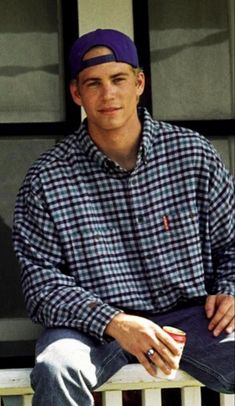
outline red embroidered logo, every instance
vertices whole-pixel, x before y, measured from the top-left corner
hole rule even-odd
[[[163,218],[163,226],[165,231],[169,231],[169,227],[170,229],[169,224],[169,219],[167,215],[164,215]]]

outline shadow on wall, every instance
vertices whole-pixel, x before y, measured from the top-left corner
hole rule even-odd
[[[172,46],[172,47],[155,50],[153,49],[151,52],[151,61],[154,62],[158,62],[169,58],[176,54],[180,53],[181,52],[186,49],[189,49],[193,47],[206,47],[211,46],[216,44],[220,44],[225,42],[229,39],[229,35],[228,30],[224,30],[216,33],[211,34],[207,35],[203,38],[195,41],[190,42],[185,42],[184,44]]]
[[[3,219],[0,216],[0,318],[13,317],[18,317],[25,316],[26,314],[24,302],[20,283],[20,279],[19,268],[14,252],[12,242],[12,232],[10,227],[4,223]]]

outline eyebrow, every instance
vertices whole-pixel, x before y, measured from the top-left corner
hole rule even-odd
[[[110,78],[113,79],[114,79],[121,76],[125,76],[125,77],[129,76],[129,73],[121,71],[111,75]],[[101,80],[101,78],[97,76],[98,77],[92,76],[91,77],[84,79],[81,84],[83,85],[87,83],[87,82]]]

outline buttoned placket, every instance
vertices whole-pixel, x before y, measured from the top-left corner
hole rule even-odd
[[[149,277],[149,273],[148,271],[153,259],[156,263],[157,259],[150,253],[146,253],[146,248],[144,243],[146,239],[143,239],[143,235],[142,231],[144,226],[148,220],[146,216],[145,216],[142,197],[138,197],[139,200],[137,204],[137,197],[139,186],[139,174],[137,169],[129,178],[127,182],[129,201],[130,209],[132,217],[133,231],[135,234],[134,238],[136,242],[138,251],[139,253],[139,257],[141,265],[141,272],[146,274],[145,282],[148,287],[150,293],[151,291],[151,286],[152,282]]]

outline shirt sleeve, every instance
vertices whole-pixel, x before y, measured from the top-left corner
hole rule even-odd
[[[39,191],[37,193],[33,191],[27,178],[18,195],[15,209],[13,233],[14,247],[20,266],[23,291],[28,312],[33,321],[41,324],[47,327],[56,327],[61,326],[75,328],[85,333],[92,335],[102,342],[105,338],[104,331],[107,324],[120,310],[112,307],[102,301],[99,297],[77,285],[75,279],[71,276],[67,270],[68,265],[63,254],[59,238],[56,231],[56,227],[47,209],[45,201]]]
[[[235,179],[227,172],[219,158],[215,154],[215,163],[213,166],[213,173],[211,177],[209,199],[209,222],[212,251],[212,258],[214,273],[212,288],[212,294],[221,293],[235,295]]]

